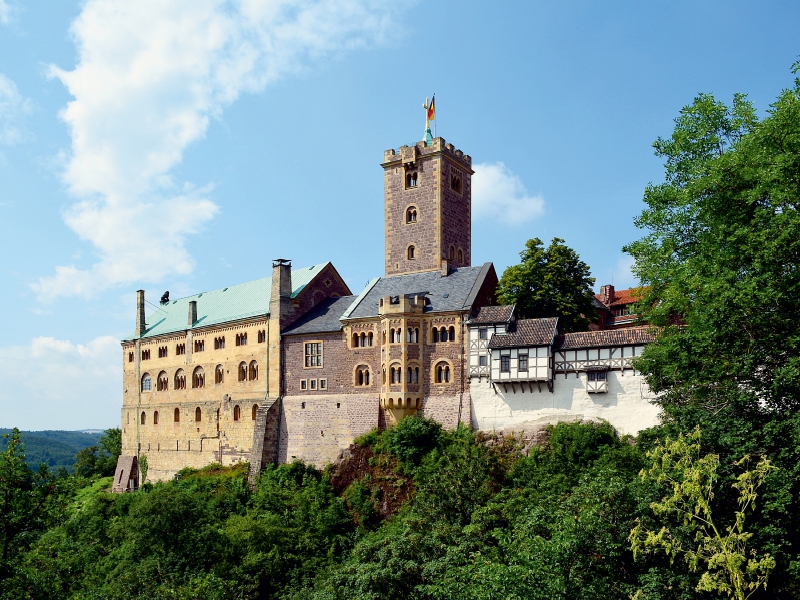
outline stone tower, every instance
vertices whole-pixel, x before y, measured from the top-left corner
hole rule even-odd
[[[446,275],[448,268],[471,266],[471,158],[441,138],[434,138],[428,146],[425,142],[401,147],[398,154],[395,150],[387,150],[384,155],[385,219],[385,276],[409,273],[440,270]]]

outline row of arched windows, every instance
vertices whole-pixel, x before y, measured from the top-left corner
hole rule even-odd
[[[238,367],[239,381],[253,381],[258,380],[258,363],[254,360],[249,363],[241,362]],[[193,389],[203,388],[205,384],[205,374],[203,368],[198,366],[192,373],[191,381]],[[186,389],[187,378],[184,369],[178,369],[175,374],[173,380],[173,390],[179,390]],[[156,391],[168,391],[169,387],[169,379],[166,371],[161,371],[156,378]],[[145,392],[153,390],[153,382],[150,373],[146,373],[142,376],[141,383],[141,391]],[[215,369],[214,384],[220,384],[224,382],[224,367],[218,364]]]
[[[247,333],[240,333],[242,334],[237,334],[235,340],[235,345],[238,346],[242,346],[247,345]]]
[[[389,333],[390,343],[394,344],[403,342],[403,328],[390,328]],[[406,329],[406,342],[411,343],[419,343],[419,328],[409,328]],[[386,332],[383,333],[383,341],[385,345],[386,340]]]
[[[242,420],[242,411],[240,405],[235,405],[233,412],[233,420],[238,421]],[[200,407],[196,407],[194,415],[195,422],[202,422],[202,411]],[[176,407],[173,413],[173,422],[177,423],[180,422],[180,409]],[[258,408],[259,408],[257,404],[253,404],[251,410],[251,419],[256,420]],[[147,415],[145,411],[142,411],[140,415],[140,425],[147,425]],[[159,424],[159,411],[153,411],[152,422],[155,426]]]
[[[370,386],[370,372],[367,366],[360,365],[356,368],[355,375],[355,382],[354,382],[356,386]]]
[[[452,342],[456,341],[456,331],[454,325],[447,328],[443,326],[444,327],[437,328],[433,327],[431,335],[432,342],[436,343],[445,342]]]
[[[224,335],[219,337],[215,337],[214,340],[214,349],[216,350],[225,348],[225,339]]]
[[[451,367],[446,361],[441,361],[434,366],[434,383],[449,383],[451,380]],[[399,384],[403,383],[403,371],[400,365],[394,364],[389,367],[388,376],[390,384]],[[419,383],[420,370],[419,366],[414,365],[406,367],[406,383],[415,384]],[[387,384],[387,372],[385,368],[382,373],[383,384]]]
[[[353,333],[352,340],[352,347],[373,347],[373,332],[369,332]]]

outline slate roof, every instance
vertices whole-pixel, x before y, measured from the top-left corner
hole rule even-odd
[[[489,306],[481,307],[476,310],[474,315],[467,323],[471,325],[505,323],[509,323],[514,313],[515,306]]]
[[[155,310],[146,317],[147,328],[141,339],[148,338],[188,330],[188,313],[189,301],[197,300],[197,320],[193,323],[193,328],[209,326],[232,321],[268,315],[272,283],[272,276],[256,280],[171,301]],[[305,268],[292,269],[292,297],[296,297],[329,262],[325,262]],[[134,331],[122,341],[137,339]]]
[[[557,337],[553,349],[560,350],[614,346],[641,345],[652,343],[655,339],[652,327],[648,326],[639,326],[627,328],[571,333],[567,333]]]
[[[424,313],[466,310],[471,308],[482,283],[492,267],[491,263],[486,263],[482,266],[458,268],[451,271],[446,277],[442,277],[440,270],[387,277],[381,278],[370,287],[369,291],[361,297],[356,306],[351,309],[347,318],[354,319],[378,316],[379,300],[385,296],[398,296],[406,294],[425,294],[428,301],[424,309]]]
[[[342,324],[340,320],[345,312],[358,296],[343,296],[345,297],[327,299],[283,331],[283,335],[291,335],[342,331]]]
[[[494,334],[491,339],[488,348],[502,348],[532,346],[540,346],[552,344],[557,332],[557,327],[558,317],[552,318],[528,319],[516,321],[514,330],[507,334]]]

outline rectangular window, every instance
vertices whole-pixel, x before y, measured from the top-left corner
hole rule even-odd
[[[483,339],[483,340],[487,339],[487,328],[480,328],[479,331],[479,339]]]
[[[487,356],[483,355],[485,356],[479,356],[479,366],[487,366]]]
[[[595,381],[596,379],[596,375],[598,375],[594,372],[589,372],[588,375],[588,381]]]
[[[128,355],[128,362],[133,362],[134,360],[134,354],[133,352],[129,352]]]
[[[506,373],[510,372],[510,356],[505,355],[507,356],[501,356],[501,366],[500,371],[502,372],[506,372]]]
[[[311,379],[309,383],[310,383],[310,389],[312,390],[316,390],[317,388],[317,380],[315,379]]]
[[[518,361],[518,370],[521,372],[528,372],[528,354],[519,354]]]
[[[597,379],[598,381],[602,381],[606,380],[606,373],[604,372],[598,372],[597,375]]]
[[[305,368],[323,367],[322,342],[305,343]]]
[[[326,390],[327,388],[327,380],[325,379],[320,379],[319,382],[319,389],[322,390]],[[338,404],[337,407],[338,409]]]
[[[301,380],[300,381],[300,389],[302,390],[306,390],[307,388],[307,380],[303,379]]]

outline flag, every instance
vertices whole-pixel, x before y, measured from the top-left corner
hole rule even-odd
[[[427,120],[434,120],[435,118],[435,95],[434,95],[431,100],[430,104],[428,108],[427,116]]]

